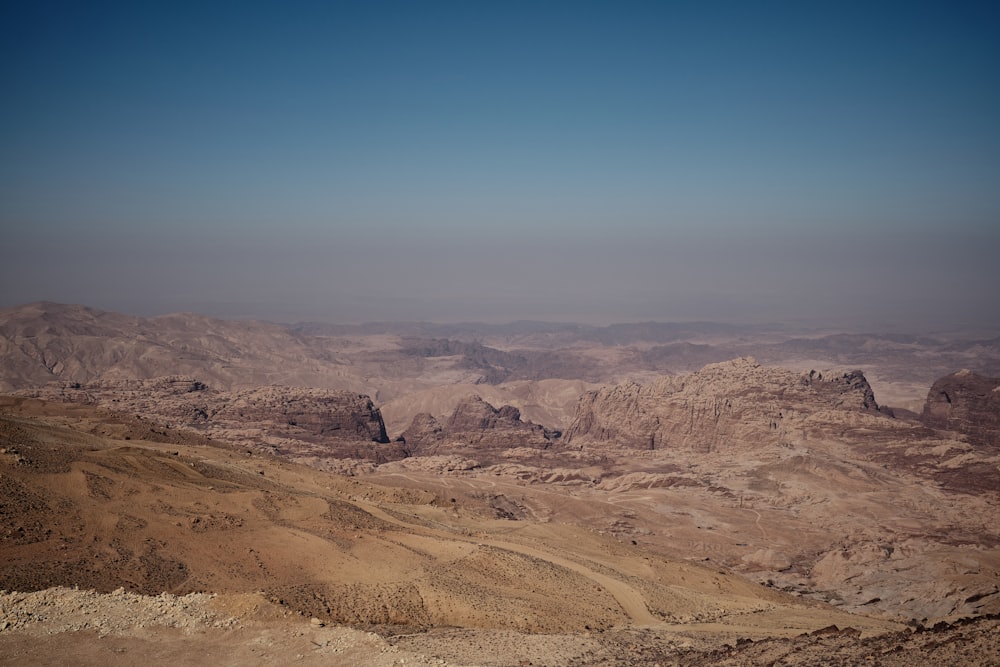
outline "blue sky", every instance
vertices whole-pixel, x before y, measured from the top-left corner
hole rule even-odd
[[[0,117],[0,306],[47,298],[146,314],[183,310],[289,320],[623,319],[821,320],[938,326],[1000,324],[1000,125],[1000,13],[983,3],[610,3],[567,2],[343,3],[40,3],[1,9],[0,69],[5,99]]]

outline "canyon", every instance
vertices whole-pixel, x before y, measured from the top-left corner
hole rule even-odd
[[[105,596],[90,600],[110,619],[123,604],[173,604],[174,596],[200,595],[197,620],[176,622],[244,655],[265,634],[294,655],[381,664],[400,659],[421,664],[754,664],[781,649],[810,660],[858,660],[899,645],[893,663],[993,664],[999,649],[991,631],[1000,613],[1000,452],[998,446],[1000,339],[993,334],[867,334],[694,323],[650,323],[604,327],[535,323],[499,325],[396,323],[350,326],[222,321],[189,314],[142,318],[41,302],[0,312],[0,456],[4,526],[0,588],[22,597],[1,605],[0,655],[12,656],[47,626],[25,603],[42,594],[58,609],[81,588]],[[171,654],[170,632],[151,623],[108,631],[129,652],[140,642]],[[99,622],[75,620],[56,635],[102,636]],[[297,649],[293,626],[325,638]],[[940,653],[929,636],[951,637]],[[55,663],[63,640],[48,640]]]

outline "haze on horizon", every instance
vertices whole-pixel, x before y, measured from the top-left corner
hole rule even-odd
[[[189,310],[224,317],[353,322],[376,320],[570,320],[588,322],[700,319],[735,322],[786,321],[935,329],[1000,326],[1000,10],[985,3],[836,4],[782,3],[335,3],[216,3],[6,3],[0,11],[3,102],[0,111],[0,307],[46,299],[146,315]]]

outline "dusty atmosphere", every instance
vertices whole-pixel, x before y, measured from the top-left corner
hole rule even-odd
[[[491,666],[1000,665],[1000,2],[722,2],[52,2],[0,2],[0,665],[412,665]]]

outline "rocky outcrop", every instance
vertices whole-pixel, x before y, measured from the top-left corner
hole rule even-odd
[[[607,442],[638,449],[676,448],[699,451],[712,451],[767,444],[781,444],[803,433],[806,418],[822,413],[822,420],[836,419],[836,413],[858,413],[881,414],[870,385],[859,370],[825,375],[814,371],[801,375],[784,369],[763,367],[750,357],[736,360],[709,365],[690,375],[662,377],[647,385],[630,382],[586,393],[580,400],[575,418],[566,435],[566,443]],[[814,430],[818,425],[814,419],[807,427]]]
[[[440,423],[430,413],[418,413],[414,418],[409,427],[402,433],[400,437],[407,447],[407,451],[412,454],[422,449],[430,449],[445,439],[445,433]]]
[[[477,395],[474,395],[458,404],[447,422],[446,427],[450,433],[469,433],[474,434],[474,438],[480,441],[490,433],[510,431],[519,431],[524,432],[541,430],[541,427],[522,422],[520,418],[520,411],[513,406],[505,405],[497,409]]]
[[[444,431],[452,438],[480,446],[502,447],[506,448],[524,446],[546,448],[561,434],[529,421],[522,421],[519,410],[512,406],[506,405],[496,408],[485,401],[477,394],[458,404],[446,423]]]
[[[443,425],[429,414],[423,413],[417,415],[402,436],[408,451],[415,454],[434,455],[465,452],[470,449],[477,450],[522,447],[546,448],[559,437],[559,433],[528,421],[522,421],[518,409],[509,405],[496,408],[475,394],[459,403]]]
[[[368,396],[346,392],[314,389],[267,386],[236,392],[214,416],[216,420],[238,421],[245,420],[261,423],[283,424],[296,427],[312,435],[352,440],[365,440],[384,444],[389,442],[381,414]]]
[[[20,394],[52,400],[93,404],[129,414],[134,414],[168,429],[191,429],[218,440],[255,448],[290,457],[351,458],[380,462],[404,457],[405,453],[399,445],[389,442],[381,415],[368,396],[345,391],[275,386],[267,386],[231,392],[216,390],[196,379],[179,375],[145,380],[104,381],[87,384],[52,384],[37,390],[26,390]]]
[[[969,442],[976,446],[1000,449],[1000,378],[987,378],[964,369],[941,378],[934,383],[928,394],[920,420],[928,427],[962,433],[967,436]]]

